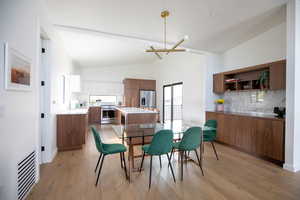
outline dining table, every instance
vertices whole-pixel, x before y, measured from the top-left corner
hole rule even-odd
[[[115,133],[119,139],[121,139],[123,144],[126,143],[129,149],[128,154],[128,176],[130,181],[132,171],[137,173],[138,169],[135,165],[134,159],[142,155],[134,155],[134,146],[147,144],[151,143],[152,138],[158,131],[167,129],[172,130],[173,134],[173,140],[178,142],[182,138],[183,134],[188,128],[196,126],[201,127],[201,131],[200,135],[201,139],[200,150],[201,163],[202,161],[203,130],[216,130],[215,128],[209,127],[204,126],[204,123],[195,123],[187,122],[180,120],[175,121],[171,121],[164,123],[156,123],[134,124],[125,124],[113,125],[112,127]],[[189,160],[188,158],[185,160]]]

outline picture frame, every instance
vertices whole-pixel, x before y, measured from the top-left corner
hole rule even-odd
[[[5,79],[4,77],[5,83],[5,89],[7,90],[22,91],[31,91],[32,89],[32,63],[30,59],[25,56],[17,50],[9,46],[7,42],[4,45],[4,58],[5,62],[4,64],[5,68],[4,71]]]

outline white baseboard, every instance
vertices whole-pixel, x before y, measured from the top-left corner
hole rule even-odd
[[[300,165],[293,165],[285,163],[283,166],[284,169],[292,172],[296,172],[300,171]]]

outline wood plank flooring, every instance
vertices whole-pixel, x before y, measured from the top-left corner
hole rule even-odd
[[[198,166],[191,162],[184,166],[184,179],[182,183],[179,179],[180,166],[177,160],[177,154],[172,160],[175,176],[176,174],[176,183],[173,182],[171,173],[167,166],[167,158],[162,158],[163,166],[161,170],[159,166],[159,159],[154,156],[153,163],[154,165],[152,175],[152,187],[148,191],[149,163],[149,157],[145,159],[144,168],[146,169],[140,173],[133,173],[131,184],[125,178],[124,172],[121,168],[119,154],[107,157],[104,163],[102,173],[100,179],[100,183],[95,187],[96,176],[94,169],[99,155],[95,147],[91,134],[82,150],[71,151],[58,153],[53,163],[47,164],[41,166],[41,177],[39,182],[27,198],[29,200],[141,200],[160,199],[165,200],[170,199],[175,200],[188,199],[209,200],[213,199],[220,200],[224,199],[233,200],[245,200],[249,199],[254,200],[260,199],[267,200],[287,200],[291,199],[300,200],[300,173],[294,173],[288,172],[273,164],[232,149],[229,147],[218,144],[216,146],[220,160],[216,160],[210,144],[206,144],[205,148],[203,168],[205,176],[203,177]],[[115,142],[121,143],[109,125],[101,127],[102,138],[106,143]],[[191,157],[196,159],[195,155],[191,151]]]

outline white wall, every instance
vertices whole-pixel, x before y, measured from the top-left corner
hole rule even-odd
[[[50,24],[45,24],[44,18],[40,16],[41,8],[41,2],[37,0],[18,1],[16,0],[1,0],[0,5],[0,95],[0,132],[1,136],[0,145],[0,199],[11,200],[16,198],[16,186],[17,178],[16,174],[17,168],[17,163],[25,157],[29,153],[34,150],[39,151],[39,100],[39,50],[40,24],[49,28]],[[32,91],[26,92],[6,91],[4,88],[4,64],[3,43],[8,42],[11,46],[22,52],[25,56],[31,59],[33,68],[32,79]],[[53,54],[53,61],[57,68],[65,68],[64,62],[56,61],[54,57],[62,51]],[[59,70],[52,72],[52,81],[56,81],[55,77]],[[55,88],[52,92],[54,95]],[[64,53],[60,57],[64,57]],[[48,66],[52,68],[54,66]]]
[[[157,82],[157,99],[158,107],[161,111],[161,118],[162,118],[163,86],[164,85],[180,82],[183,82],[183,119],[187,121],[204,122],[205,106],[205,93],[206,71],[206,63],[205,56],[203,55],[187,53],[178,53],[176,54],[170,54],[162,59],[155,63],[155,74]]]
[[[283,24],[278,25],[267,31],[254,38],[239,45],[225,52],[222,56],[223,62],[223,67],[224,65],[223,71],[227,71],[232,69],[261,64],[274,61],[281,60],[286,58],[286,23],[281,23]]]
[[[205,111],[211,111],[215,109],[215,103],[214,103],[216,99],[220,98],[220,95],[218,94],[213,93],[213,74],[217,73],[223,70],[222,56],[219,54],[210,53],[206,53],[205,56],[207,69],[205,79],[206,77],[205,92]]]
[[[82,101],[88,101],[89,95],[115,95],[119,97],[117,101],[122,101],[122,97],[124,92],[123,80],[126,78],[149,79],[154,79],[153,70],[153,65],[149,64],[136,64],[134,65],[117,66],[101,67],[97,68],[91,67],[81,67],[80,73],[81,77],[82,87],[82,92],[85,94],[80,95],[79,98]]]

